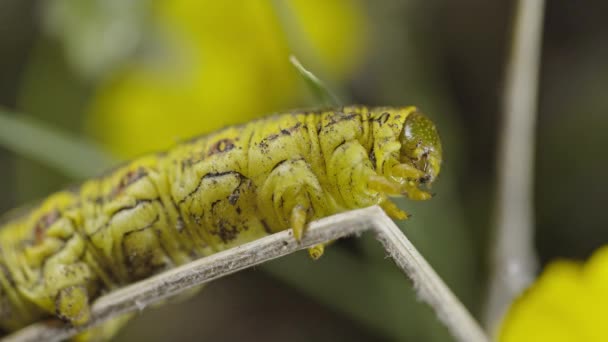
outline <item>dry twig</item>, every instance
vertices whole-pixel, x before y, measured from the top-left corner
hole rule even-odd
[[[230,249],[192,262],[113,292],[95,301],[92,310],[93,319],[87,326],[80,329],[89,328],[124,313],[139,310],[193,287],[270,260],[322,243],[372,230],[398,265],[412,280],[422,300],[431,305],[438,317],[457,340],[470,342],[487,341],[483,331],[469,313],[395,224],[380,208],[375,206],[332,216],[311,223],[301,243],[295,241],[290,230],[271,235],[241,246]],[[42,322],[31,325],[3,339],[3,341],[19,342],[34,341],[59,341],[75,335],[80,330],[66,325],[52,324]]]

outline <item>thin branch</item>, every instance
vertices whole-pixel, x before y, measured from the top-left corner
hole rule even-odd
[[[291,230],[281,232],[257,240],[192,262],[113,292],[98,299],[93,305],[91,323],[81,329],[90,328],[118,315],[139,310],[193,287],[261,263],[272,260],[311,246],[372,230],[398,265],[412,280],[422,300],[431,305],[438,317],[457,340],[470,342],[489,341],[482,330],[466,309],[394,223],[380,208],[375,206],[332,216],[311,223],[301,243],[294,241]],[[79,329],[63,325],[51,324],[47,323],[35,323],[7,337],[3,341],[19,342],[32,341],[59,341],[73,336]]]
[[[368,218],[377,237],[383,245],[385,249],[394,260],[398,266],[412,281],[420,299],[431,306],[440,321],[445,325],[456,340],[472,342],[488,341],[486,335],[472,316],[436,273],[415,247],[389,217],[380,209],[380,208],[372,207],[364,210],[370,211]]]
[[[537,267],[537,260],[534,249],[533,185],[535,136],[538,84],[544,5],[544,0],[520,0],[517,5],[511,54],[506,74],[503,103],[504,123],[498,161],[498,184],[496,216],[496,239],[492,257],[493,265],[485,317],[487,327],[492,329],[500,320],[509,303],[533,280]]]

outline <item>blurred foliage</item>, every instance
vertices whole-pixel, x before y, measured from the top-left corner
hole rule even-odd
[[[605,341],[608,337],[608,329],[604,323],[608,308],[608,295],[606,291],[608,287],[608,247],[603,247],[595,252],[591,258],[585,264],[564,260],[556,261],[549,264],[537,280],[511,307],[506,317],[500,332],[500,341],[511,342],[542,341],[563,342],[570,341]]]
[[[301,52],[291,48],[278,16],[278,12],[269,1],[206,1],[172,0],[153,2],[152,16],[159,34],[153,38],[156,42],[155,50],[141,59],[136,59],[115,73],[100,86],[93,102],[88,123],[89,131],[119,156],[132,156],[147,151],[166,148],[174,144],[176,140],[211,131],[226,125],[243,122],[261,115],[297,104],[301,105],[301,82],[288,60],[288,54]],[[308,1],[281,2],[282,12],[289,11],[298,30],[297,38],[308,42],[301,55],[305,64],[316,57],[329,78],[336,81],[343,81],[362,58],[361,53],[365,45],[364,35],[367,22],[357,1]]]
[[[499,100],[511,2],[475,0],[429,2],[389,0],[379,3],[368,1],[251,1],[247,2],[143,0],[129,2],[94,0],[52,0],[38,6],[34,0],[7,0],[0,3],[0,105],[24,114],[12,118],[31,122],[32,117],[77,139],[86,134],[122,158],[171,145],[177,140],[271,112],[314,104],[311,94],[287,58],[292,53],[342,98],[372,105],[418,105],[437,122],[445,145],[445,166],[434,190],[438,195],[429,203],[400,203],[415,215],[401,227],[471,311],[477,312],[482,299],[493,193],[496,137],[500,127]],[[385,258],[384,252],[369,235],[335,244],[319,262],[313,263],[303,253],[263,266],[265,272],[251,271],[213,283],[196,298],[185,303],[164,306],[138,318],[121,336],[124,340],[203,337],[215,340],[256,337],[268,341],[292,338],[323,340],[379,340],[446,341],[449,335],[426,306],[418,304],[408,282]],[[601,90],[608,88],[608,49],[604,48],[606,2],[591,1],[582,6],[577,3],[547,2],[538,134],[536,192],[537,244],[544,263],[557,256],[583,258],[608,241],[603,197],[608,191],[608,178],[602,177],[608,163],[605,155],[608,101]],[[47,195],[74,180],[35,157],[0,150],[1,211]],[[94,169],[91,159],[82,157],[79,164]],[[36,142],[36,134],[24,137]]]
[[[540,96],[542,110],[540,115],[537,154],[538,160],[536,192],[536,202],[538,210],[537,242],[542,261],[547,262],[553,257],[585,259],[596,249],[608,242],[608,221],[604,214],[605,197],[608,192],[608,179],[604,176],[608,166],[606,148],[608,144],[608,102],[603,90],[608,88],[608,46],[597,44],[597,33],[584,35],[583,31],[597,32],[596,21],[590,19],[591,9],[585,10],[568,5],[569,16],[559,12],[548,18],[548,23],[559,27],[560,37],[552,36],[546,43],[547,58],[542,71],[544,89]],[[549,3],[549,14],[558,10]],[[564,30],[561,25],[572,27],[573,32]],[[603,5],[601,10],[608,10],[608,6]],[[572,79],[565,80],[566,75]]]
[[[102,76],[113,69],[116,65],[131,56],[140,42],[148,11],[147,6],[148,0],[132,0],[128,1],[118,0],[92,1],[70,0],[54,0],[44,2],[44,25],[48,33],[63,42],[66,57],[83,77],[94,79]]]
[[[73,138],[78,139],[82,137],[82,114],[92,88],[81,80],[69,66],[60,52],[60,45],[46,40],[41,40],[34,44],[32,54],[28,61],[28,65],[22,75],[19,85],[19,93],[16,99],[17,106],[22,114],[13,114],[25,120],[26,115],[32,119],[39,119],[40,123],[72,134]],[[16,203],[21,204],[36,200],[67,184],[74,182],[73,178],[68,177],[62,172],[28,156],[24,156],[13,160],[15,173],[10,184],[15,187]],[[91,164],[89,159],[79,161],[84,164]]]
[[[0,109],[0,144],[23,156],[26,156],[39,161],[74,179],[83,179],[96,173],[101,169],[109,167],[113,162],[113,158],[92,145],[88,141],[69,136],[62,132],[58,132],[53,128],[27,118],[19,120]],[[87,160],[86,164],[81,162]]]

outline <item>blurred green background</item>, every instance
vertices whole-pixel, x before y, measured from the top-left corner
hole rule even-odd
[[[0,105],[22,120],[35,119],[84,141],[92,141],[117,160],[168,147],[180,139],[273,112],[318,104],[287,58],[293,53],[346,102],[380,105],[418,105],[436,121],[444,141],[445,163],[432,202],[400,204],[415,216],[400,226],[469,309],[478,316],[483,305],[495,184],[496,140],[501,129],[500,104],[501,83],[508,49],[513,3],[509,1],[464,0],[460,1],[305,1],[85,0],[1,0],[0,5]],[[371,236],[335,243],[321,260],[312,263],[304,252],[212,283],[194,298],[147,310],[116,337],[120,341],[208,340],[315,341],[369,340],[450,341],[448,334],[426,306],[418,303],[406,277],[398,272]],[[577,2],[547,2],[542,60],[536,172],[536,244],[542,263],[557,257],[584,258],[608,240],[603,211],[608,191],[608,180],[602,177],[608,167],[608,97],[603,95],[608,87],[607,3],[600,1]],[[42,197],[82,178],[99,160],[92,156],[65,163],[45,163],[29,154],[0,146],[0,213]],[[15,137],[36,145],[50,157],[54,151],[40,136]]]

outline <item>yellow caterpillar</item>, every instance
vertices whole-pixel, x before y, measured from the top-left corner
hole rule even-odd
[[[86,181],[78,188],[55,193],[30,212],[5,219],[0,225],[0,327],[7,331],[13,331],[45,317],[55,316],[73,325],[86,324],[90,318],[89,304],[100,294],[167,269],[292,226],[296,239],[300,239],[309,221],[348,210],[378,204],[393,218],[405,219],[408,215],[396,207],[387,197],[404,195],[414,200],[426,200],[432,196],[419,187],[434,181],[439,172],[442,158],[441,144],[434,124],[414,107],[401,108],[352,106],[315,112],[296,112],[271,116],[246,124],[230,127],[185,142],[166,152],[141,157],[97,178]],[[323,245],[308,250],[314,259],[323,253]]]

